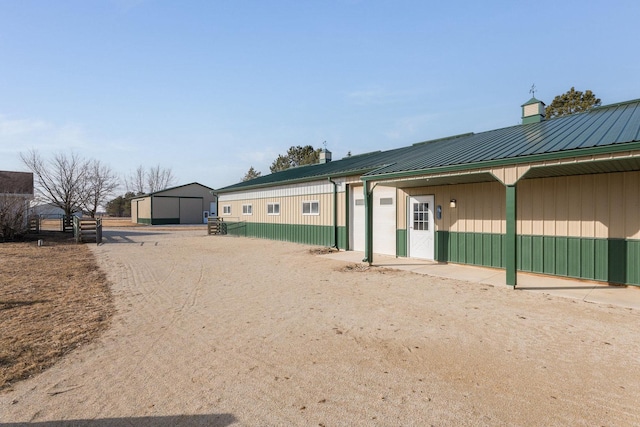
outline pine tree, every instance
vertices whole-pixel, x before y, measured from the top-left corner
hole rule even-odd
[[[568,115],[585,111],[597,106],[601,106],[601,101],[590,89],[584,92],[580,91],[576,91],[574,87],[570,87],[572,88],[564,94],[556,96],[550,105],[546,107],[545,115],[547,119],[557,117]]]

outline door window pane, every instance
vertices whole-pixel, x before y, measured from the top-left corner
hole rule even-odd
[[[429,204],[425,202],[417,202],[413,204],[413,230],[429,230],[429,217],[428,213],[429,209]]]

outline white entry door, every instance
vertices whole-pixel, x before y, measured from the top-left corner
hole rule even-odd
[[[435,233],[433,209],[434,211],[434,196],[413,196],[409,198],[408,215],[407,222],[408,226],[409,256],[413,258],[417,258],[433,260],[434,256],[435,242],[434,237]]]

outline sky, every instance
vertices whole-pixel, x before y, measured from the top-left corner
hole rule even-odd
[[[636,0],[440,1],[366,0],[179,0],[0,0],[0,170],[28,171],[19,156],[33,149],[47,159],[59,153],[75,153],[84,158],[101,160],[123,179],[140,166],[170,168],[178,185],[196,182],[216,189],[239,182],[251,166],[266,176],[274,159],[295,144],[331,150],[334,161],[350,154],[361,154],[469,132],[479,132],[521,124],[521,105],[531,98],[530,87],[535,84],[535,97],[550,105],[554,97],[572,88],[594,91],[604,105],[640,98],[640,62],[637,27],[640,16],[640,3]]]

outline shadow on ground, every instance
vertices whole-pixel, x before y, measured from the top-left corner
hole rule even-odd
[[[50,421],[22,423],[4,423],[0,422],[0,426],[5,427],[32,426],[41,427],[101,427],[130,426],[134,427],[153,426],[165,427],[182,426],[186,427],[195,426],[201,426],[224,427],[234,424],[237,420],[232,414],[207,414],[203,415],[185,415],[149,417],[113,418],[86,420],[79,419],[75,420]]]

